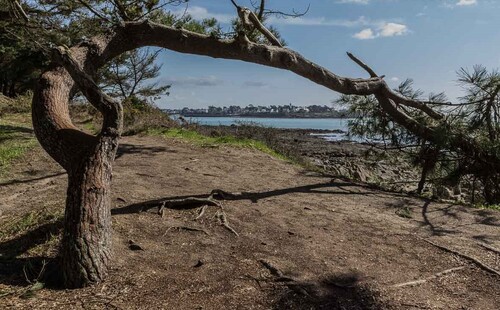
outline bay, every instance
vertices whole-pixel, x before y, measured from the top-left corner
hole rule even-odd
[[[203,125],[215,126],[222,125],[226,126],[252,123],[267,127],[289,129],[304,129],[327,130],[340,130],[347,133],[349,119],[329,118],[268,118],[246,117],[185,117],[189,122],[196,123]]]
[[[300,129],[323,130],[335,131],[336,132],[324,133],[311,133],[311,135],[316,135],[328,141],[336,141],[347,140],[361,142],[361,139],[354,137],[347,136],[348,128],[348,124],[350,119],[346,118],[343,119],[339,118],[269,118],[247,117],[185,117],[186,120],[191,123],[196,123],[201,125],[216,126],[220,125],[225,126],[249,124],[258,125],[266,127],[285,129]]]

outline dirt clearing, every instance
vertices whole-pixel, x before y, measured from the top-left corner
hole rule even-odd
[[[465,257],[473,258],[492,269],[500,269],[500,213],[492,210],[477,210],[455,205],[442,204],[370,189],[365,186],[306,171],[297,166],[250,149],[227,147],[196,146],[179,140],[134,136],[123,139],[114,170],[113,195],[114,262],[108,280],[96,286],[78,290],[42,289],[29,298],[21,298],[16,292],[28,286],[22,268],[28,264],[36,266],[47,256],[55,255],[53,250],[42,254],[34,249],[54,239],[60,225],[57,220],[11,236],[2,236],[0,247],[0,308],[41,309],[389,309],[498,309],[500,304],[500,278]],[[13,165],[9,177],[0,183],[1,225],[34,210],[62,210],[65,197],[66,178],[63,171],[38,148],[29,153],[23,161]],[[241,194],[239,199],[221,201],[228,223],[239,236],[222,226],[218,217],[219,208],[210,205],[197,221],[201,208],[181,209],[165,209],[162,217],[158,212],[162,200],[197,195],[208,195],[214,189]],[[426,240],[463,254],[462,256],[440,249]]]

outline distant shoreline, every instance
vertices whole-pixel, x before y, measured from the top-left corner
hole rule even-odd
[[[323,134],[346,134],[347,132],[343,130],[339,129],[326,129],[304,128],[283,128],[263,127],[268,130],[281,133],[290,134],[298,134],[316,136],[320,136]],[[221,125],[211,125],[203,124],[198,126],[201,128],[211,129],[215,127],[219,128],[226,132],[231,132],[235,130],[235,126]],[[347,141],[349,140],[344,140]]]
[[[223,118],[272,118],[281,119],[285,118],[292,119],[345,119],[349,119],[352,117],[340,117],[336,116],[318,115],[274,115],[270,114],[266,115],[259,114],[253,115],[217,115],[195,114],[184,114],[186,115],[178,114],[171,114],[173,115],[177,115],[181,116],[185,118],[194,117],[205,117],[216,118],[214,117]]]

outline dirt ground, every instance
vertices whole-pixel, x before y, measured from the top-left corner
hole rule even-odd
[[[365,186],[306,171],[297,166],[253,150],[228,147],[200,147],[179,140],[134,136],[123,139],[114,170],[113,197],[114,260],[108,279],[97,286],[75,290],[44,288],[30,298],[21,298],[14,293],[0,297],[0,308],[39,309],[392,309],[500,309],[500,278],[469,260],[429,244],[426,240],[475,258],[493,269],[500,270],[500,225],[500,212],[491,210],[476,210],[457,205],[442,204],[375,190]],[[8,179],[0,183],[1,222],[35,209],[63,208],[66,182],[64,172],[37,148],[28,154],[27,160],[14,165]],[[43,257],[27,255],[33,248],[47,241],[46,233],[57,231],[56,222],[0,242],[0,293],[27,287],[22,267],[30,260],[39,262]],[[220,224],[215,206],[208,207],[204,215],[196,221],[200,208],[181,210],[167,209],[161,217],[157,210],[163,199],[193,195],[207,195],[214,189],[244,193],[239,199],[222,201],[229,224],[240,236],[234,234]],[[409,285],[396,285],[422,279],[426,281]],[[130,241],[143,250],[131,250]],[[458,268],[443,274],[436,274],[452,268]]]

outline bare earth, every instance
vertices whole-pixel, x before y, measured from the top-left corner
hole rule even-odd
[[[115,168],[113,190],[114,261],[108,280],[96,286],[78,290],[43,289],[27,300],[11,294],[0,298],[0,308],[39,309],[364,309],[500,309],[500,278],[468,260],[430,244],[425,239],[475,258],[493,269],[500,270],[500,228],[500,213],[426,201],[371,189],[362,184],[356,184],[304,171],[300,167],[252,150],[227,147],[198,147],[182,141],[159,138],[160,137],[124,137]],[[29,154],[29,165],[19,163],[13,167],[10,179],[0,184],[1,222],[37,208],[63,208],[67,177],[39,148]],[[244,199],[223,201],[229,225],[238,232],[239,237],[221,225],[216,217],[217,207],[209,207],[201,219],[195,220],[200,209],[166,210],[163,217],[158,214],[158,204],[147,202],[180,196],[209,194],[214,188],[232,192],[249,192]],[[22,270],[0,265],[0,292],[23,287]],[[0,252],[17,251],[18,258],[11,266],[24,263],[23,253],[38,244],[23,244],[23,235],[0,243]],[[399,287],[393,285],[423,279],[428,281]],[[132,241],[144,250],[131,250],[128,243]],[[437,273],[456,267],[464,267],[433,277]]]

